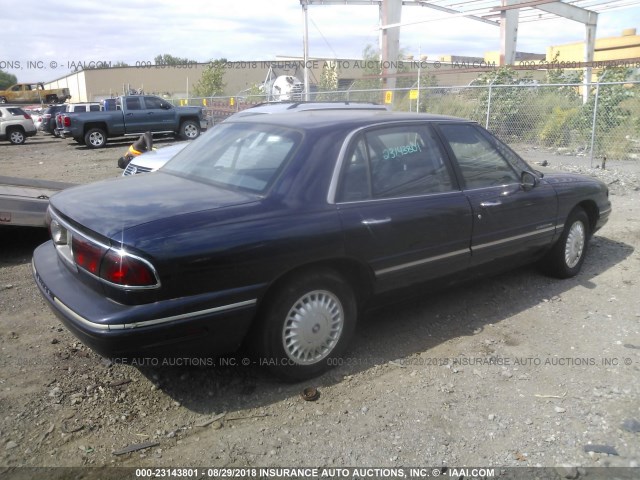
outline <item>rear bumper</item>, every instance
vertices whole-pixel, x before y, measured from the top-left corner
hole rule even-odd
[[[35,249],[32,263],[34,279],[40,291],[54,312],[71,332],[85,344],[101,355],[117,361],[134,358],[208,358],[236,350],[243,341],[255,314],[256,299],[243,299],[236,297],[217,298],[213,295],[205,299],[175,299],[139,305],[125,305],[114,302],[80,282],[61,262],[52,243],[48,242]]]

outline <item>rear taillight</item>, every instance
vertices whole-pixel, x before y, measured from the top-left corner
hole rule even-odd
[[[31,119],[32,117],[28,114],[24,114],[24,118],[27,119]]]
[[[141,289],[156,288],[161,285],[151,263],[124,250],[111,247],[96,242],[68,228],[67,224],[53,216],[49,210],[47,210],[46,218],[53,243],[62,259],[75,268],[84,270],[107,283],[126,289]]]
[[[135,257],[130,256],[125,253],[114,250],[109,250],[103,259],[102,266],[100,270],[100,277],[107,281],[118,285],[143,287],[156,285],[157,281],[151,268],[143,261]]]
[[[70,127],[71,122],[70,117],[67,117],[66,116],[62,117],[62,119],[63,122],[65,127]]]
[[[72,246],[73,258],[77,266],[82,268],[95,275],[98,275],[100,270],[100,265],[103,255],[107,252],[106,248],[93,243],[86,240],[81,237],[73,236],[72,241]]]

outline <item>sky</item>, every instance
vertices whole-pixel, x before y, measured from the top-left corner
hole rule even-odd
[[[50,81],[64,76],[80,64],[125,62],[133,67],[152,63],[157,55],[167,54],[201,62],[224,57],[231,61],[251,60],[256,61],[274,60],[278,57],[303,57],[303,22],[299,0],[146,0],[112,0],[101,2],[81,0],[28,0],[11,3],[11,8],[0,8],[0,70],[16,75],[19,82]],[[498,27],[462,18],[432,21],[444,17],[442,13],[419,7],[403,7],[402,22],[431,21],[402,27],[399,43],[404,52],[416,56],[420,53],[434,59],[441,55],[483,56],[485,51],[495,51],[500,49],[500,32]],[[360,59],[366,45],[378,46],[378,10],[375,6],[311,5],[309,9],[309,57]],[[582,24],[563,19],[520,24],[517,51],[545,53],[547,46],[582,41],[586,31]],[[640,5],[632,8],[599,14],[597,37],[619,36],[623,29],[637,27],[640,33]]]

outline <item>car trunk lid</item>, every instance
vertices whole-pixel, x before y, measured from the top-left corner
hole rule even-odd
[[[242,205],[258,201],[260,197],[247,193],[226,189],[165,173],[157,173],[118,178],[72,188],[53,196],[50,201],[54,209],[72,222],[108,238],[121,238],[125,230],[147,223],[196,212]]]

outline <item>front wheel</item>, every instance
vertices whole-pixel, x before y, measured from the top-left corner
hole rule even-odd
[[[105,146],[107,141],[107,137],[105,131],[99,128],[93,128],[86,132],[84,137],[84,141],[85,145],[89,148],[101,148]]]
[[[192,140],[196,138],[200,135],[200,128],[198,124],[194,121],[190,120],[186,120],[181,124],[179,132],[181,138],[185,140]]]
[[[557,278],[569,278],[578,274],[584,261],[586,255],[590,234],[589,225],[589,220],[584,210],[579,208],[573,211],[569,216],[566,222],[562,233],[556,244],[542,260],[542,265],[544,272]]]
[[[334,271],[323,269],[295,276],[283,285],[267,302],[257,340],[261,365],[267,366],[274,374],[286,380],[297,381],[315,377],[337,364],[336,360],[346,347],[354,331],[357,319],[357,308],[355,296],[349,284]]]

